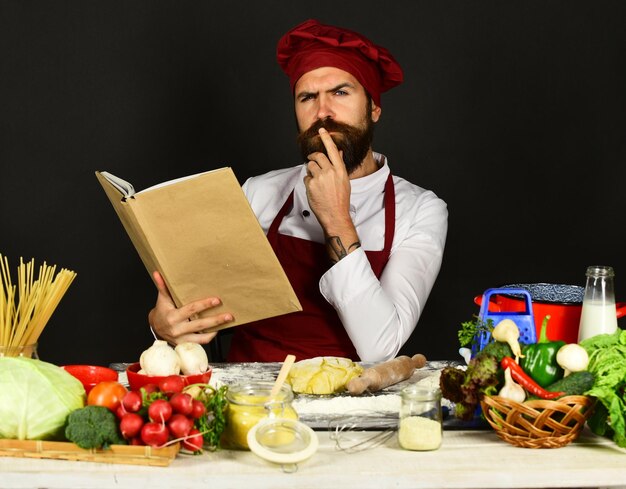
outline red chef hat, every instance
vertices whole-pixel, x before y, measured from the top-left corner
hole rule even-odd
[[[341,69],[353,75],[363,86],[371,96],[376,105],[380,106],[380,94],[403,82],[403,70],[387,49],[376,45],[360,34],[349,30],[319,23],[317,20],[310,19],[290,30],[279,41],[277,47],[277,62],[289,77],[292,92],[298,79],[307,72],[322,67],[329,66]]]

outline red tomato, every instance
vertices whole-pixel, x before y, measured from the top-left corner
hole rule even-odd
[[[87,405],[97,405],[106,407],[115,413],[127,391],[126,387],[115,381],[105,381],[97,384],[89,393],[87,399]]]

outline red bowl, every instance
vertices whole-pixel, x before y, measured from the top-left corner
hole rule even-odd
[[[118,381],[118,372],[112,369],[103,366],[83,365],[66,365],[61,367],[79,380],[83,385],[87,394],[97,384],[104,381]]]
[[[150,376],[138,373],[141,367],[139,361],[128,366],[126,371],[130,389],[135,391],[148,384],[154,384],[158,385],[160,381],[166,378],[166,376]],[[209,365],[209,369],[205,372],[201,374],[191,375],[181,375],[185,385],[188,385],[200,383],[208,383],[211,377],[212,371],[211,367]]]

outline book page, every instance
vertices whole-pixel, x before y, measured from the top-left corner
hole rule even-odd
[[[137,192],[138,194],[141,193],[146,192],[160,188],[180,182],[206,174],[214,172],[219,170],[223,170],[225,168],[221,168],[198,173],[178,178],[157,184]]]
[[[210,170],[190,175],[159,183],[144,189],[138,192],[136,192],[133,185],[127,181],[106,171],[101,171],[100,174],[106,178],[119,192],[123,194],[125,198],[129,198],[137,194],[150,191],[170,185],[202,175],[224,169],[223,167],[218,169]]]
[[[131,197],[135,194],[135,190],[132,184],[106,171],[103,171],[99,173],[108,180],[119,192],[123,194],[126,198]]]

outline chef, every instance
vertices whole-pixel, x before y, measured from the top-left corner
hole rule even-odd
[[[403,70],[388,50],[349,30],[309,20],[288,31],[277,43],[277,61],[290,80],[298,129],[298,143],[305,163],[248,179],[242,187],[303,307],[302,311],[235,327],[227,361],[283,361],[287,353],[296,355],[298,360],[318,356],[334,356],[376,362],[394,358],[415,328],[440,269],[447,231],[447,208],[445,202],[429,191],[392,174],[390,163],[384,155],[372,150],[373,131],[382,114],[381,94],[403,82]],[[233,321],[233,314],[223,313],[197,318],[196,313],[220,305],[219,297],[210,297],[176,308],[160,274],[153,273],[159,296],[148,318],[155,335],[173,344],[188,341],[208,344],[217,333],[202,333],[205,328]]]

